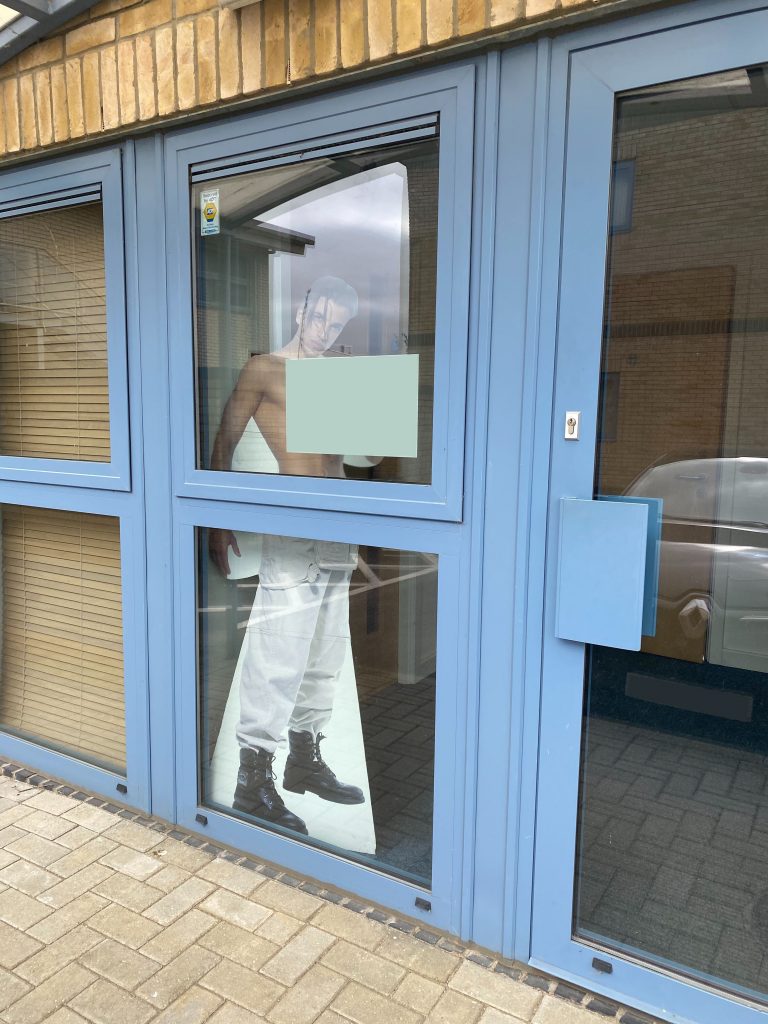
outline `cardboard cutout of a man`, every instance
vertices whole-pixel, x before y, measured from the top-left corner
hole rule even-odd
[[[289,749],[282,788],[299,793],[310,792],[336,803],[356,804],[365,801],[362,789],[339,781],[320,755],[322,730],[331,718],[335,689],[349,642],[349,583],[358,555],[353,545],[265,535],[263,539],[259,584],[244,641],[246,648],[240,686],[240,717],[237,728],[240,762],[233,808],[307,835],[305,821],[287,809],[275,787],[272,765],[277,744],[288,728]],[[252,417],[284,474],[320,477],[343,477],[342,456],[287,452],[285,367],[287,359],[323,357],[358,310],[358,297],[353,288],[339,278],[324,276],[313,282],[296,317],[297,330],[289,343],[276,353],[251,357],[244,367],[226,405],[212,451],[211,469],[231,470],[233,453]],[[210,529],[209,554],[222,575],[229,576],[229,547],[240,556],[236,536],[229,530]]]

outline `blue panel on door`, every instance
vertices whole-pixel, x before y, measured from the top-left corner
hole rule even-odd
[[[556,623],[556,635],[564,639],[639,651],[641,643],[646,565],[648,506],[644,503],[633,503],[562,498],[561,509]]]
[[[643,636],[655,637],[658,599],[663,503],[662,498],[627,496],[605,496],[599,495],[598,500],[605,501],[640,503],[648,506],[647,538],[642,631]]]

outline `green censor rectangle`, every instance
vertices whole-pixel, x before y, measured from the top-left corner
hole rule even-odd
[[[419,357],[416,353],[379,356],[323,357],[291,359],[286,362],[286,429],[287,451],[312,454],[417,457],[418,401],[418,371]]]

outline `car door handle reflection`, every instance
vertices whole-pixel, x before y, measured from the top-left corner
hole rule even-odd
[[[710,615],[710,610],[705,598],[692,598],[679,613],[679,619],[683,633],[690,639],[698,638],[704,635],[708,626]]]

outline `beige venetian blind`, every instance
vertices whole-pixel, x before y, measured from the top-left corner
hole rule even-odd
[[[0,218],[0,455],[109,462],[110,450],[104,248],[101,202],[90,203]]]
[[[115,518],[67,511],[4,505],[0,507],[2,522],[2,623],[0,659],[0,726],[97,764],[125,771],[125,740],[119,520]]]

